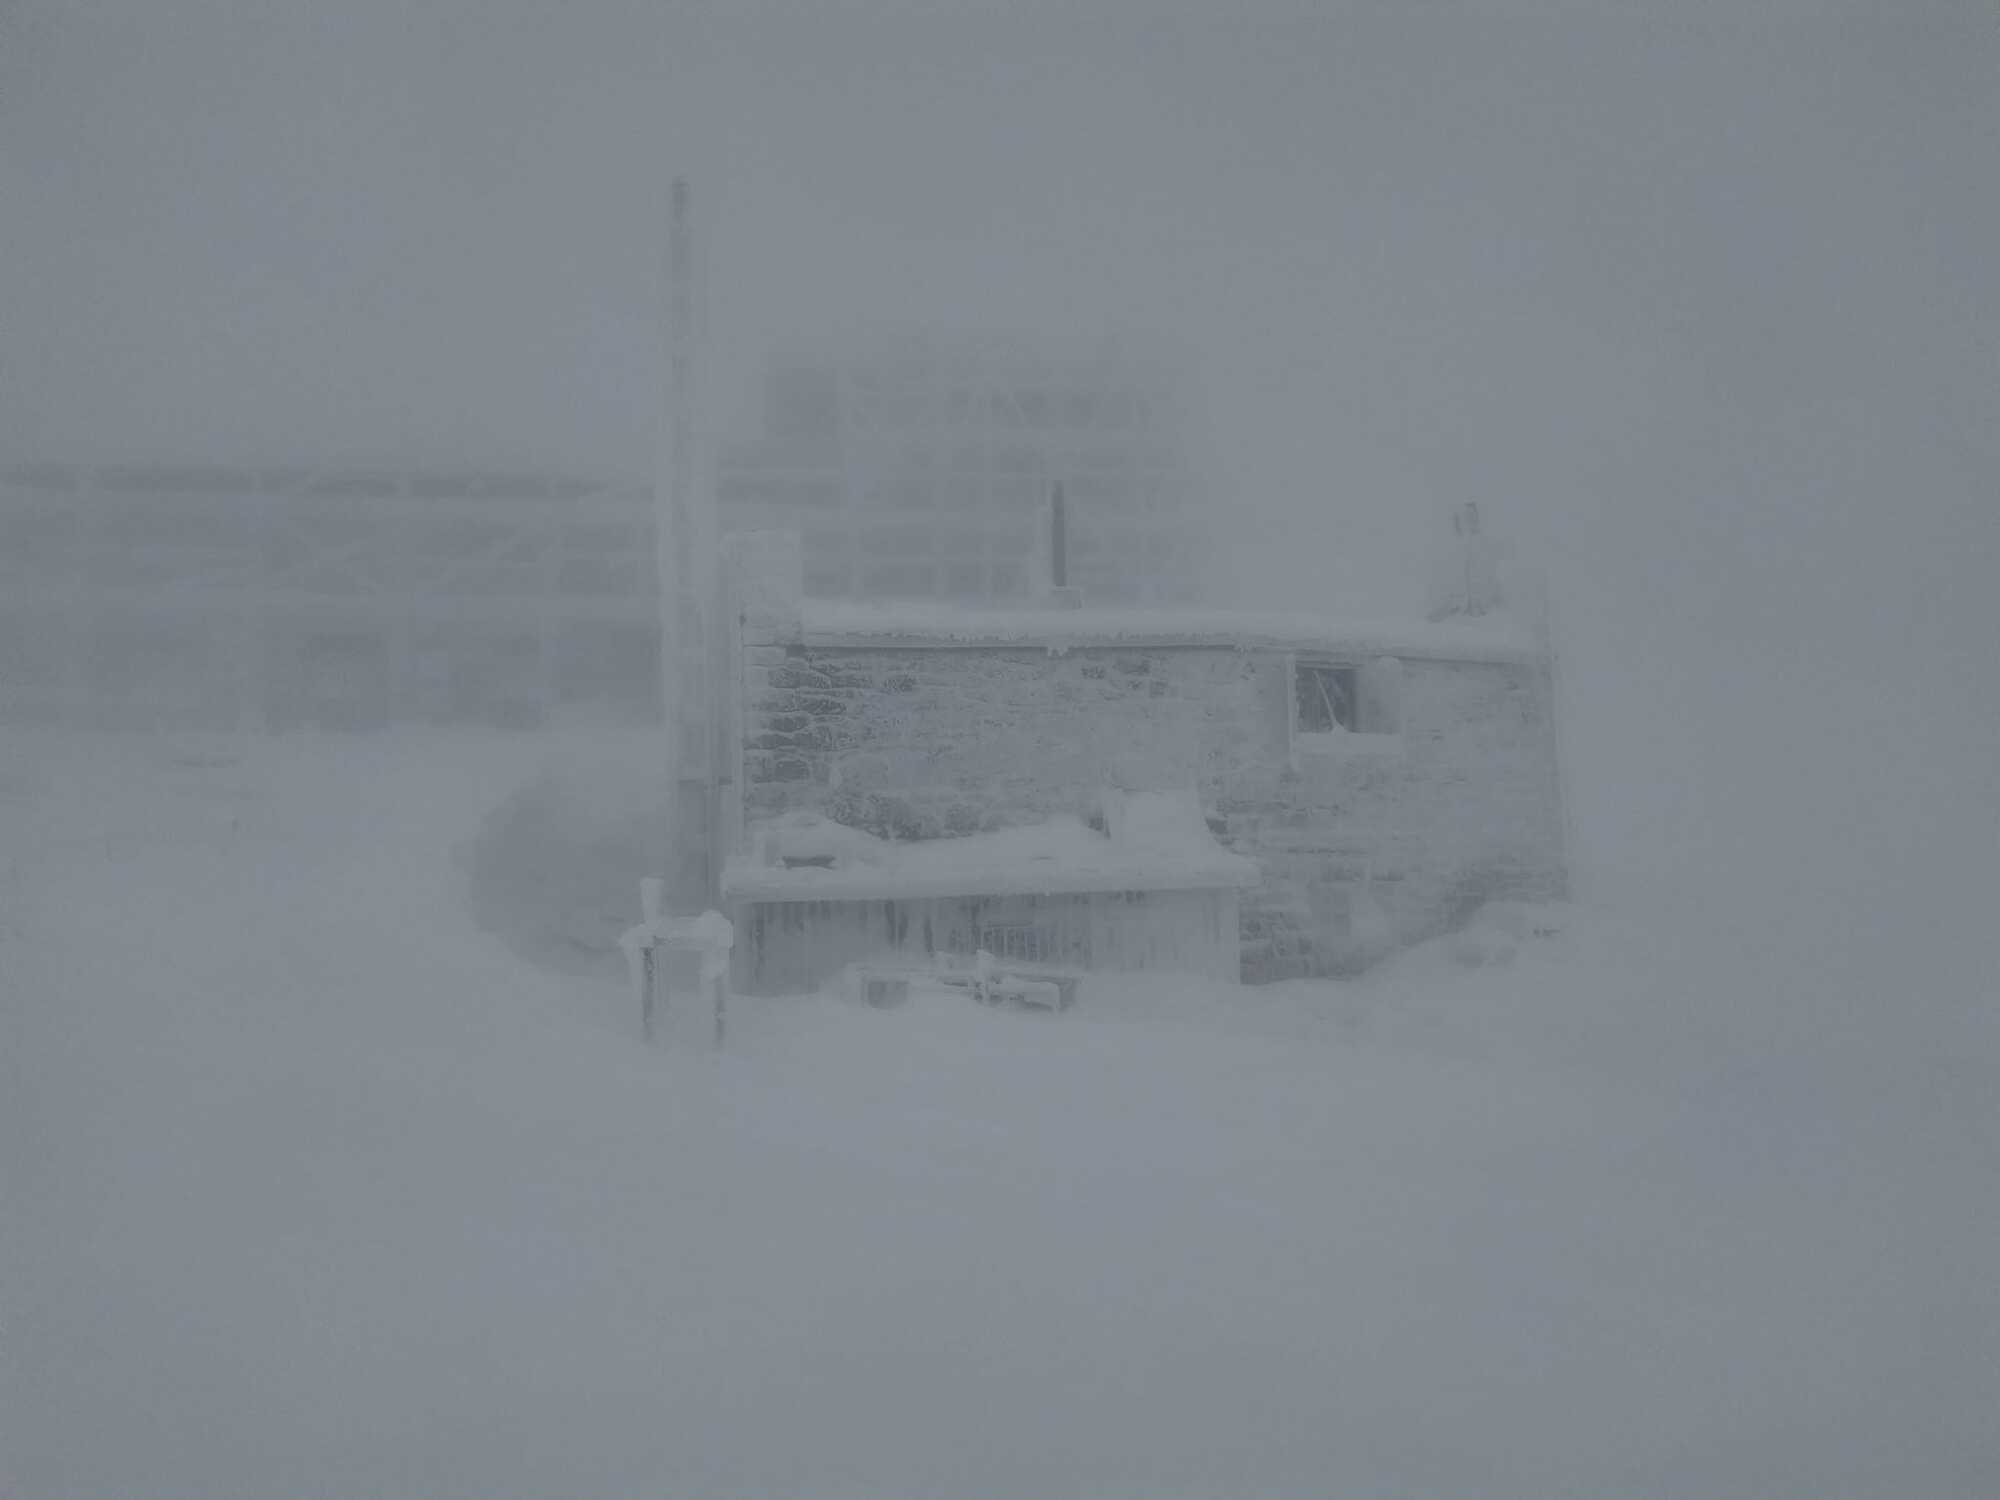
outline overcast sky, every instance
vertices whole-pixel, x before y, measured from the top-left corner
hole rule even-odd
[[[1843,911],[1948,868],[1958,893],[1995,824],[2000,466],[2000,19],[1989,5],[1190,4],[643,3],[639,0],[11,0],[0,89],[0,457],[396,460],[648,473],[657,405],[656,282],[666,181],[693,178],[709,270],[709,384],[725,417],[767,343],[786,334],[892,323],[1142,334],[1184,350],[1238,597],[1374,612],[1415,602],[1426,541],[1465,498],[1558,580],[1573,708],[1573,783],[1587,867],[1732,868],[1767,887],[1809,873]]]

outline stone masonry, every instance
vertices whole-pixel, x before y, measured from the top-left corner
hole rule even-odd
[[[1062,812],[1093,819],[1103,787],[1195,786],[1221,843],[1260,862],[1265,883],[1242,900],[1243,978],[1253,981],[1354,971],[1398,946],[1447,929],[1488,898],[1553,898],[1565,888],[1554,738],[1546,669],[1539,661],[1403,660],[1395,733],[1295,745],[1291,725],[1292,655],[1213,641],[1131,648],[1097,642],[1058,648],[937,641],[900,648],[744,636],[741,661],[742,811],[751,818],[804,808],[890,839],[935,838],[1028,823]]]

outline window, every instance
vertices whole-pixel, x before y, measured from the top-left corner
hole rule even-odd
[[[1357,663],[1299,658],[1293,663],[1293,748],[1312,750],[1394,750],[1400,743],[1403,664],[1395,658],[1384,657]]]
[[[1354,667],[1300,662],[1295,674],[1297,709],[1296,728],[1300,734],[1331,733],[1337,731],[1360,732],[1357,714],[1357,671]]]

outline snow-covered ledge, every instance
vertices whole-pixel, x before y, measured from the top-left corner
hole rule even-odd
[[[1073,816],[1053,817],[1033,825],[979,834],[904,842],[886,841],[807,812],[792,812],[752,827],[753,852],[725,862],[722,893],[730,901],[780,902],[897,899],[934,896],[1079,894],[1141,890],[1245,889],[1261,883],[1257,862],[1222,848],[1206,827],[1192,794],[1106,792],[1109,831],[1099,834]]]

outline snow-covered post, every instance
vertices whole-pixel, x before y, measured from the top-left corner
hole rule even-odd
[[[728,994],[728,981],[733,945],[733,925],[717,911],[709,910],[697,919],[701,944],[700,978],[702,986],[710,993],[713,1016],[713,1044],[720,1051],[726,1043],[726,1006]]]
[[[658,877],[642,877],[641,882],[642,923],[621,934],[620,945],[625,954],[643,1037],[649,1043],[654,1039],[657,972],[657,935],[661,927],[663,880]]]
[[[1545,568],[1526,570],[1516,582],[1514,591],[1521,599],[1521,612],[1534,633],[1540,659],[1538,673],[1551,752],[1551,772],[1558,830],[1564,898],[1575,899],[1578,885],[1575,866],[1576,846],[1568,796],[1568,763],[1567,717],[1553,585]]]
[[[644,986],[641,1008],[642,1034],[648,1043],[653,1041],[655,1033],[655,1011],[658,981],[657,942],[648,940],[643,950]],[[664,880],[659,877],[644,877],[641,881],[642,917],[650,937],[659,931],[663,914]]]
[[[661,950],[693,951],[699,955],[699,985],[708,993],[712,1009],[714,1046],[721,1048],[726,1040],[726,1011],[730,957],[733,946],[733,925],[719,912],[711,909],[692,919],[665,918],[660,911],[662,881],[651,877],[642,880],[642,907],[647,919],[621,936],[620,944],[626,954],[646,1040],[650,1043],[656,1035],[657,987],[661,980]]]

